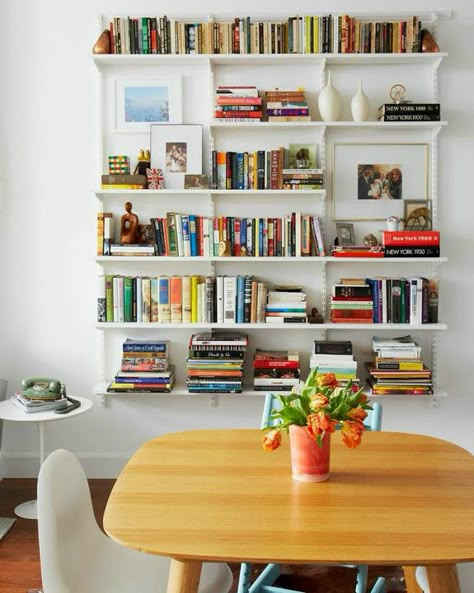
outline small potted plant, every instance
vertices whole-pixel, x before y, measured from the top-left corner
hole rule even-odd
[[[295,162],[296,168],[309,168],[310,164],[310,156],[309,149],[304,147],[298,150],[295,155]]]

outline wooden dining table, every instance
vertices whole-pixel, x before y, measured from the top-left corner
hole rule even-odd
[[[339,432],[332,435],[330,479],[320,483],[296,482],[291,476],[288,440],[284,434],[282,447],[270,453],[261,448],[261,431],[250,429],[207,429],[166,434],[146,442],[135,452],[118,477],[106,506],[103,528],[112,539],[130,548],[171,558],[168,593],[197,593],[202,561],[302,564],[344,564],[399,565],[405,568],[408,592],[417,591],[413,576],[415,566],[426,565],[431,593],[459,593],[456,563],[474,561],[474,458],[468,451],[450,442],[423,435],[387,431],[365,433],[360,448],[350,449],[343,446]]]

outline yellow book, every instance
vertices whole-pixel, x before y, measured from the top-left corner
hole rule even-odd
[[[191,323],[192,319],[191,314],[191,276],[182,276],[182,323]]]
[[[197,294],[198,288],[199,276],[193,275],[191,278],[191,323],[197,323],[198,319],[198,292]]]

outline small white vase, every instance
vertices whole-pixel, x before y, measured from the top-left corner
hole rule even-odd
[[[352,116],[354,121],[359,122],[366,121],[368,117],[369,113],[370,104],[368,98],[363,91],[362,86],[362,77],[359,80],[359,87],[357,92],[354,96],[351,101],[351,108]]]
[[[323,121],[337,121],[341,110],[341,99],[339,93],[333,86],[331,80],[331,73],[329,70],[328,75],[328,80],[326,86],[321,91],[318,98],[318,105],[321,117]]]

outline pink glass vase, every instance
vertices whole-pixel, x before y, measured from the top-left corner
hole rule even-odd
[[[305,426],[290,425],[289,429],[290,449],[291,456],[292,476],[293,480],[308,482],[319,482],[327,480],[329,476],[330,452],[330,433],[327,431],[322,440],[321,448],[314,439],[309,434]]]

